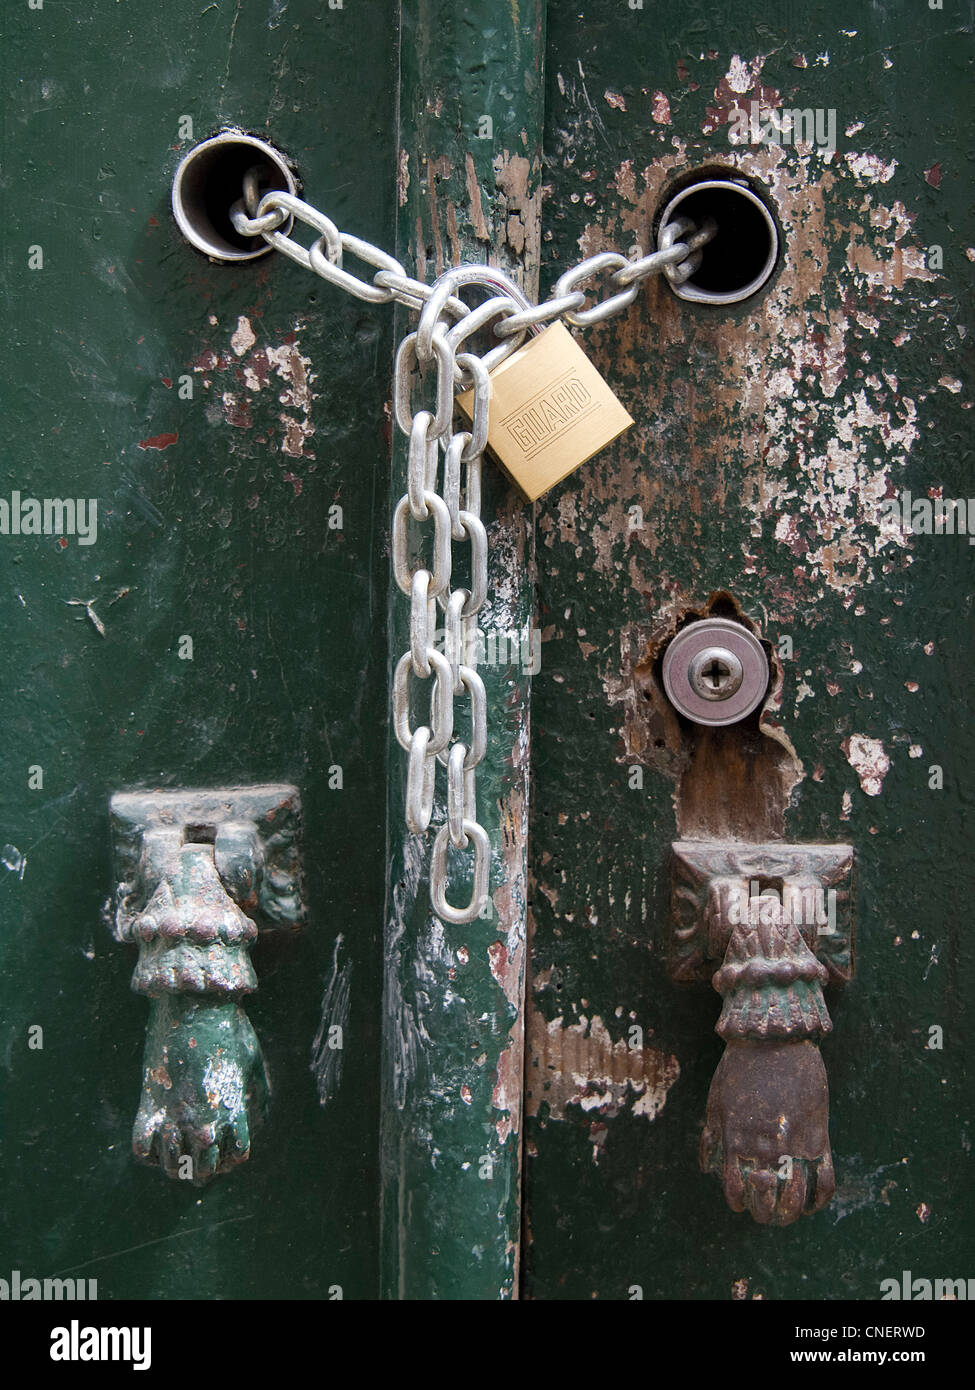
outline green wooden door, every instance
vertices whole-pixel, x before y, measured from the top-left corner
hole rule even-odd
[[[96,499],[97,534],[2,535],[4,590],[3,964],[4,1276],[96,1278],[100,1298],[369,1297],[378,1289],[378,1070],[385,849],[386,608],[384,409],[393,341],[391,319],[342,301],[340,329],[323,286],[280,256],[231,266],[210,263],[179,236],[168,204],[175,165],[191,145],[229,124],[266,137],[293,159],[303,184],[327,196],[334,216],[382,245],[393,240],[395,26],[378,22],[383,6],[359,6],[356,15],[305,2],[283,5],[13,6],[4,17],[6,284],[4,497]],[[300,931],[264,934],[252,952],[259,985],[246,1007],[268,1063],[272,1104],[246,1164],[200,1188],[134,1162],[131,1151],[148,1006],[128,988],[137,952],[112,940],[106,918],[113,887],[109,796],[136,788],[201,788],[290,782],[301,792],[306,919]],[[329,1025],[344,1026],[344,1051],[327,1050]]]
[[[161,13],[104,2],[84,9],[27,4],[6,16],[4,266],[9,296],[2,558],[7,616],[2,698],[9,740],[0,813],[3,849],[4,1179],[18,1196],[4,1205],[0,1263],[25,1279],[82,1279],[100,1299],[508,1297],[518,1290],[529,672],[515,654],[484,673],[493,714],[481,785],[481,815],[493,839],[489,902],[475,927],[447,938],[429,906],[429,846],[403,829],[404,764],[389,728],[389,679],[407,639],[406,611],[389,575],[390,504],[405,491],[405,453],[392,447],[389,400],[395,346],[408,315],[346,296],[280,255],[224,264],[207,259],[181,237],[169,208],[174,172],[194,145],[228,129],[267,141],[289,161],[299,188],[342,228],[400,256],[410,273],[431,279],[460,260],[491,260],[537,293],[543,26],[540,2],[473,27],[449,5],[361,3],[171,6]],[[497,473],[485,479],[482,513],[491,541],[485,627],[518,633],[530,621],[531,514]],[[224,230],[244,167],[186,192]],[[251,951],[258,986],[238,1013],[251,968],[239,944],[248,912],[262,930]],[[261,1087],[255,1037],[268,1065],[267,1119],[245,1144]],[[137,952],[108,929],[120,907],[123,933],[144,944],[136,981],[153,1006],[129,991]],[[163,922],[197,944],[159,962]]]
[[[627,313],[587,335],[596,361],[637,421],[634,429],[538,506],[538,620],[546,639],[533,697],[531,1001],[528,1021],[525,1294],[538,1299],[881,1299],[885,1280],[967,1278],[973,1271],[970,1155],[972,954],[968,921],[967,775],[971,764],[971,511],[954,534],[924,534],[933,499],[967,499],[973,491],[963,352],[970,246],[968,122],[959,121],[971,49],[958,6],[676,6],[596,2],[548,8],[543,288],[581,254],[646,244],[655,216],[684,175],[713,165],[748,175],[778,218],[784,254],[766,291],[728,307],[682,302],[658,279]],[[680,839],[852,843],[857,859],[855,978],[842,989],[826,989],[835,1028],[824,1044],[837,1194],[824,1210],[777,1229],[728,1210],[719,1184],[697,1168],[709,1081],[721,1055],[718,995],[706,984],[676,985],[668,969],[673,841]],[[705,613],[743,612],[774,651],[775,677],[763,719],[722,736],[678,722],[660,687],[659,654],[684,618]],[[797,145],[781,117],[785,110],[809,111]],[[758,137],[735,142],[754,105]]]

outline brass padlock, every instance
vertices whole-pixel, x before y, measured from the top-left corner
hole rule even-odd
[[[537,499],[634,423],[629,415],[567,329],[557,322],[520,348],[491,372],[488,447],[528,500]],[[474,391],[458,396],[457,403],[469,420],[472,416]]]

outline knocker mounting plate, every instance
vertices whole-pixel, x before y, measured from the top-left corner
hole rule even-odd
[[[123,792],[112,795],[110,808],[117,880],[116,935],[119,939],[134,915],[142,910],[155,887],[152,860],[166,842],[172,847],[188,843],[213,844],[216,871],[240,907],[255,917],[262,931],[277,927],[297,927],[303,918],[298,871],[299,797],[296,787],[286,784],[269,784],[257,786],[194,790],[162,790]],[[249,886],[247,861],[258,849],[263,870]],[[252,826],[251,845],[246,849],[235,827]]]
[[[749,911],[760,914],[757,899],[777,897],[800,930],[807,945],[826,965],[832,983],[848,982],[853,972],[853,934],[851,895],[854,849],[848,844],[749,843],[718,841],[678,841],[673,844],[670,975],[677,982],[708,982],[723,958],[736,920],[745,920]]]

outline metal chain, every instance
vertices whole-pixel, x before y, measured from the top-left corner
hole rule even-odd
[[[263,236],[268,243],[303,266],[360,299],[376,303],[397,302],[412,310],[420,310],[441,287],[442,277],[432,286],[409,276],[402,264],[373,244],[339,230],[331,220],[312,205],[285,191],[271,190],[256,202],[256,173],[245,175],[245,196],[230,209],[234,229],[244,237]],[[527,329],[561,319],[578,328],[604,321],[632,304],[644,280],[661,272],[674,284],[683,283],[700,265],[702,247],[716,235],[716,225],[710,218],[699,230],[686,218],[669,223],[661,233],[657,251],[628,258],[615,252],[602,252],[579,263],[560,276],[550,297],[539,305],[507,306],[498,309],[494,335],[502,341],[503,355],[491,358],[489,371],[519,345]],[[610,296],[585,309],[586,296],[578,285],[609,270]],[[318,233],[310,249],[279,229],[290,217]],[[501,289],[507,277],[487,265],[462,268],[478,272],[477,283]],[[452,293],[442,303],[441,312],[458,322],[472,312],[470,307]],[[343,267],[343,253],[349,252],[375,272],[368,281]]]
[[[437,762],[447,768],[446,820],[437,830],[431,857],[430,892],[434,914],[451,925],[469,923],[489,908],[490,840],[477,818],[475,774],[488,744],[485,686],[476,669],[479,613],[487,600],[488,537],[480,515],[481,467],[487,440],[491,370],[545,325],[560,319],[581,328],[607,319],[633,302],[644,279],[661,272],[681,284],[700,264],[701,249],[717,230],[710,221],[698,231],[685,218],[666,227],[655,252],[630,258],[608,251],[586,259],[560,276],[549,299],[534,307],[507,276],[489,265],[455,267],[429,285],[410,277],[398,261],[370,243],[340,231],[324,214],[294,195],[273,189],[258,200],[257,175],[253,170],[244,177],[244,196],[231,210],[231,222],[241,236],[259,236],[296,262],[360,299],[376,303],[397,302],[420,313],[418,327],[403,339],[397,350],[393,394],[394,419],[408,442],[407,490],[393,511],[392,566],[395,583],[410,599],[409,645],[396,664],[392,688],[393,733],[407,755],[405,822],[411,834],[425,835],[432,819]],[[446,901],[448,847],[472,853],[470,901],[460,908]],[[471,429],[451,432],[456,390],[473,390]],[[587,308],[582,283],[608,273],[610,294]],[[429,682],[428,714],[411,728],[412,689]],[[292,217],[318,234],[309,249],[279,229]],[[497,345],[478,356],[464,349],[466,340],[490,326]],[[455,560],[464,547],[469,553],[467,586],[451,588]],[[461,737],[455,727],[455,702],[467,698],[469,727]],[[491,291],[486,301],[471,307],[456,292],[465,287]],[[374,271],[369,281],[342,266],[347,252]],[[436,375],[427,408],[413,405],[414,382],[422,389]],[[424,542],[430,546],[429,559],[409,566]],[[437,647],[438,606],[444,618],[442,650]]]
[[[475,770],[485,756],[487,743],[487,704],[484,684],[476,669],[477,617],[487,599],[487,535],[480,513],[482,455],[486,446],[491,389],[489,370],[498,348],[479,356],[460,350],[467,338],[504,313],[531,308],[517,286],[498,270],[463,266],[441,276],[426,299],[416,330],[403,339],[397,352],[393,392],[394,419],[408,441],[407,490],[395,508],[392,527],[393,576],[399,588],[410,597],[410,645],[396,666],[392,694],[394,735],[407,753],[406,824],[411,833],[424,834],[433,812],[436,764],[439,760],[447,770],[446,822],[437,830],[431,857],[430,889],[433,911],[443,920],[455,925],[471,922],[489,907],[490,839],[477,818]],[[448,847],[473,852],[469,903],[458,908],[446,900]],[[464,286],[502,290],[449,327],[444,317],[457,290]],[[432,680],[428,720],[410,728],[411,683]],[[454,390],[458,385],[473,390],[471,429],[452,431]],[[410,570],[410,523],[429,538],[431,561]],[[429,409],[413,409],[413,383],[416,375],[437,378]],[[451,587],[456,553],[469,546],[468,585]],[[470,725],[464,737],[457,734],[455,701],[467,697]],[[434,644],[438,604],[443,613],[443,651]],[[443,456],[442,482],[439,486],[441,449]]]

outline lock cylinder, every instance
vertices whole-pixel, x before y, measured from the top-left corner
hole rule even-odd
[[[780,243],[777,225],[768,206],[743,177],[705,175],[685,184],[665,205],[657,225],[657,245],[662,249],[681,236],[684,218],[700,229],[710,220],[717,228],[713,236],[697,253],[695,269],[684,280],[679,267],[665,275],[674,293],[683,300],[704,304],[725,305],[742,301],[757,293],[771,278],[779,259]]]
[[[709,618],[688,624],[670,643],[664,655],[662,677],[666,696],[679,712],[694,723],[712,726],[736,724],[753,712],[767,693],[770,673],[768,660],[761,642],[742,624],[727,619]]]

